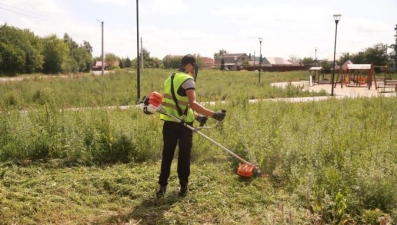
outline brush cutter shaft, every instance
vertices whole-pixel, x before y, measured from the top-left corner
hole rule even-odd
[[[236,154],[220,144],[215,141],[211,138],[206,135],[195,128],[187,124],[178,118],[172,115],[167,112],[160,106],[158,112],[159,112],[168,116],[172,118],[176,121],[181,123],[188,128],[193,131],[197,133],[205,138],[214,144],[221,148],[234,157],[242,162],[251,166],[255,166],[253,165]]]
[[[185,126],[199,134],[211,142],[224,150],[237,159],[246,164],[253,165],[236,154],[220,144],[215,141],[211,138],[201,132],[197,130],[196,130],[192,127],[187,124],[184,124]]]

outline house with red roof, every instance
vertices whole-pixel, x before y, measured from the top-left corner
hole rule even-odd
[[[215,60],[211,58],[207,57],[199,57],[203,60],[205,67],[205,68],[210,69],[216,68],[215,67]]]

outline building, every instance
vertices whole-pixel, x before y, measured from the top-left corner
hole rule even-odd
[[[221,55],[216,58],[215,59],[215,63],[214,67],[218,69],[220,69],[222,62],[222,60],[224,60],[225,70],[238,70],[242,69],[244,61],[248,62],[250,61],[249,56],[245,53],[235,53],[233,54],[225,54]]]
[[[264,61],[266,65],[267,64],[271,66],[293,66],[293,63],[286,59],[278,57],[264,57]]]
[[[253,67],[253,70],[259,69],[260,66],[265,67],[270,67],[271,65],[268,60],[267,61],[265,57],[262,58],[262,62],[260,64],[260,57],[258,56],[252,56],[252,54],[249,62],[249,67]]]
[[[211,58],[207,57],[200,57],[201,61],[202,59],[205,66],[205,68],[209,69],[213,69],[215,66],[215,60]]]
[[[102,70],[102,61],[96,61],[95,65],[93,67],[92,65],[92,70],[95,71]],[[105,61],[104,66],[104,70],[109,70],[109,67],[107,63]]]

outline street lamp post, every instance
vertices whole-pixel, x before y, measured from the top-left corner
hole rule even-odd
[[[315,47],[315,66],[317,66],[317,47]]]
[[[334,50],[334,54],[333,67],[333,71],[331,81],[332,86],[331,91],[331,96],[335,95],[334,94],[334,83],[335,69],[335,65],[336,49],[337,32],[337,27],[339,20],[340,22],[341,14],[337,14],[333,15],[336,27],[335,25],[335,35]]]
[[[261,74],[262,66],[261,65],[262,61],[261,46],[263,38],[259,38],[260,46],[260,53],[259,66],[260,64],[259,73],[259,84],[260,82]]]

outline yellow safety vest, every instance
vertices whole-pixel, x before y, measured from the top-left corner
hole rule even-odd
[[[189,79],[194,79],[186,73],[178,72],[168,77],[164,83],[164,92],[162,102],[162,107],[170,114],[184,121],[189,123],[194,121],[194,115],[193,110],[189,107],[188,100],[187,96],[180,96],[177,92],[180,87],[185,81]],[[178,102],[178,105],[181,110],[183,115],[180,115],[176,104],[173,98],[172,93],[171,84],[172,76],[173,76],[174,93],[176,98]],[[160,119],[167,121],[177,122],[176,120],[164,114],[160,114]]]

